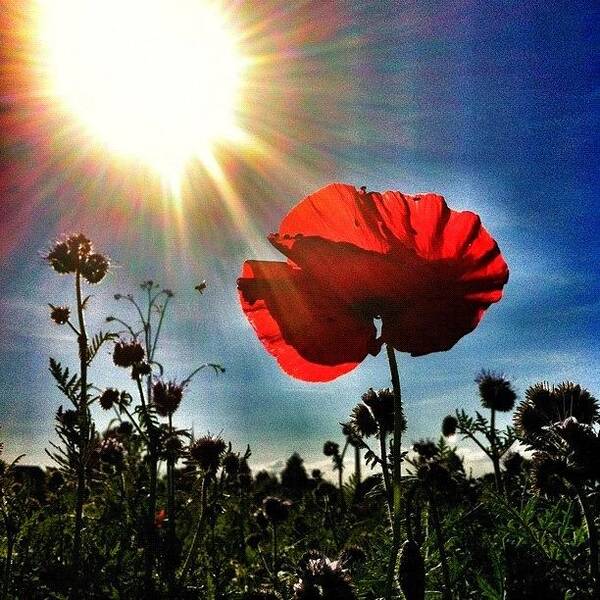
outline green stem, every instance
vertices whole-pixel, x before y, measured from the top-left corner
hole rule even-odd
[[[161,310],[158,323],[157,328],[151,350],[149,354],[149,360],[153,360],[155,351],[159,337],[163,322],[165,313],[170,299],[168,296],[164,305]]]
[[[497,493],[504,494],[503,484],[501,475],[500,466],[499,455],[497,447],[497,439],[495,423],[496,417],[496,410],[491,407],[490,434],[491,456],[494,470],[495,482]]]
[[[349,444],[348,440],[346,440],[343,450],[339,458],[337,466],[338,466],[338,485],[340,493],[340,506],[342,511],[345,511],[345,501],[343,485],[344,458]]]
[[[179,581],[181,585],[183,585],[189,572],[194,567],[199,544],[204,528],[206,522],[207,512],[208,477],[206,473],[203,477],[201,485],[201,501],[200,512],[195,532],[186,559],[182,568]]]
[[[175,490],[174,473],[174,458],[170,451],[167,460],[167,494],[168,533],[169,541],[168,547],[170,551],[174,556],[176,540]],[[168,575],[169,581],[169,585],[172,591],[175,575],[174,569],[175,565],[171,561]],[[171,437],[173,433],[172,414],[169,414],[168,421],[169,434]]]
[[[79,329],[78,344],[79,349],[81,389],[79,403],[77,407],[78,418],[80,427],[79,454],[77,468],[77,480],[75,506],[75,519],[73,545],[72,562],[76,583],[80,577],[83,513],[86,480],[85,473],[89,432],[87,397],[88,386],[87,381],[88,368],[87,353],[88,340],[84,315],[81,282],[81,274],[78,267],[75,280],[77,311]]]
[[[584,491],[578,486],[574,486],[576,490],[578,499],[584,516],[588,533],[589,558],[590,564],[590,575],[593,583],[594,593],[594,597],[600,598],[600,582],[599,559],[599,535],[592,507],[587,498]]]
[[[15,538],[12,533],[7,533],[7,548],[6,555],[4,572],[3,576],[2,597],[3,599],[8,598],[9,591],[11,579],[12,563],[12,558],[14,546]]]
[[[354,449],[355,475],[355,499],[357,499],[361,484],[361,450],[359,446],[355,444]]]
[[[401,463],[402,459],[401,440],[403,425],[400,381],[398,367],[393,347],[388,344],[386,348],[394,394],[394,436],[392,448],[393,465],[392,482],[393,491],[392,496],[393,501],[392,524],[393,535],[391,552],[389,558],[386,587],[386,600],[392,600],[397,560],[400,547],[401,529]]]
[[[391,527],[393,524],[393,493],[388,461],[387,440],[386,432],[382,429],[380,429],[379,435],[382,473],[386,495],[386,502]]]
[[[426,486],[427,495],[428,495],[432,519],[436,534],[436,538],[442,570],[443,584],[443,600],[452,600],[451,582],[449,569],[445,547],[445,541],[438,511],[437,504],[433,490],[428,486]]]
[[[278,561],[278,543],[277,530],[277,526],[274,522],[272,525],[272,571],[274,578],[276,578]]]

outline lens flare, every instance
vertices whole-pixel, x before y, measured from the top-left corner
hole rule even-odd
[[[239,140],[244,138],[236,119],[241,100],[241,83],[246,64],[240,53],[233,30],[216,3],[187,0],[40,0],[39,37],[47,63],[47,88],[83,125],[89,134],[116,153],[145,161],[172,184],[177,184],[189,159],[209,154],[214,143]]]

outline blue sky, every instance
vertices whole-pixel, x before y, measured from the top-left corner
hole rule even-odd
[[[270,169],[255,173],[250,162],[235,163],[235,183],[245,204],[247,222],[226,221],[216,191],[197,174],[184,199],[185,231],[160,224],[154,207],[137,204],[122,216],[116,236],[110,185],[94,172],[94,201],[86,202],[84,175],[78,174],[77,199],[54,191],[64,175],[57,160],[36,178],[30,205],[8,185],[1,201],[0,221],[3,237],[17,240],[0,260],[0,401],[3,413],[1,434],[8,456],[26,452],[30,463],[43,459],[43,449],[53,437],[52,419],[61,399],[47,372],[48,355],[75,366],[74,344],[67,331],[49,322],[46,304],[69,302],[70,282],[53,274],[39,255],[64,228],[84,230],[116,263],[107,281],[94,289],[89,321],[99,327],[107,314],[126,315],[125,307],[111,299],[115,291],[134,291],[140,281],[151,277],[176,293],[161,355],[171,377],[182,378],[197,364],[209,359],[225,365],[225,375],[200,374],[194,381],[178,415],[178,422],[199,431],[221,432],[240,449],[250,443],[256,464],[272,464],[299,450],[310,464],[318,464],[323,440],[340,437],[338,425],[367,388],[389,385],[384,356],[370,357],[352,373],[330,384],[307,384],[287,378],[260,345],[238,307],[234,281],[245,258],[278,258],[265,236],[302,196],[331,181],[342,181],[376,190],[435,191],[444,195],[451,208],[477,211],[503,251],[512,273],[502,301],[490,308],[479,327],[450,351],[420,358],[400,357],[401,380],[409,427],[406,441],[438,433],[442,417],[454,408],[477,409],[477,393],[473,378],[481,368],[503,371],[521,394],[533,381],[573,379],[600,395],[599,256],[598,164],[600,7],[594,2],[545,3],[423,2],[339,3],[340,27],[320,45],[299,45],[296,58],[301,68],[315,55],[322,58],[322,76],[348,85],[336,95],[333,83],[326,100],[310,88],[317,85],[307,68],[303,88],[317,123],[322,118],[326,134],[311,138],[306,115],[285,114],[286,132],[300,131],[283,157],[289,168],[285,173]],[[97,385],[130,385],[105,355],[97,363],[91,377]],[[6,180],[9,162],[24,172],[38,168],[27,144],[1,163]],[[311,23],[310,3],[293,15],[294,23]],[[192,288],[202,278],[209,288],[201,298]],[[278,27],[285,27],[287,13],[278,14]],[[329,102],[335,111],[323,111],[321,102]]]

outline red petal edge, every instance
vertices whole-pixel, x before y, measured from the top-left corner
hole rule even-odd
[[[370,353],[376,353],[379,348],[375,341],[376,331],[373,323],[366,320],[358,313],[334,301],[313,285],[303,272],[283,262],[259,261],[245,261],[238,284],[240,302],[243,310],[266,350],[275,357],[282,369],[291,376],[308,382],[324,382],[332,380],[352,370]]]

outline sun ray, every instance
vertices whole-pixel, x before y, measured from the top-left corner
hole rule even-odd
[[[226,140],[233,143],[240,137],[235,115],[239,112],[241,81],[247,63],[240,53],[225,14],[213,2],[154,0],[40,0],[39,37],[46,63],[44,71],[48,92],[80,121],[87,133],[118,155],[142,160],[159,172],[171,190],[178,190],[187,163],[191,158],[210,154],[215,142]]]

